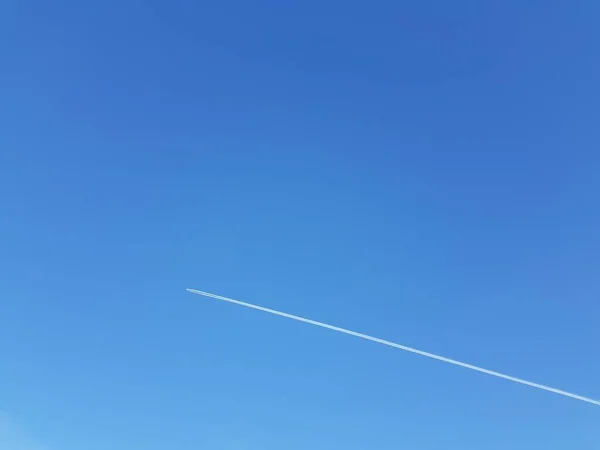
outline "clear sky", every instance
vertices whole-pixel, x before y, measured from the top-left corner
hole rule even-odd
[[[186,293],[187,287],[205,290],[320,320],[595,398],[600,398],[600,175],[599,2],[554,0],[366,2],[333,0],[221,2],[130,0],[92,2],[7,0],[0,7],[0,446],[1,450],[281,450],[369,450],[591,449],[600,447],[600,408],[367,342]]]

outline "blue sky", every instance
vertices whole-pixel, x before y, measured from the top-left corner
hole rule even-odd
[[[600,446],[599,408],[351,338],[188,294],[185,287],[201,289],[328,322],[591,397],[600,398],[599,320],[600,204],[598,4],[592,1],[410,2],[303,1],[214,2],[170,1],[45,2],[8,0],[0,6],[0,436],[0,447],[15,450],[169,450],[382,449],[588,449]]]

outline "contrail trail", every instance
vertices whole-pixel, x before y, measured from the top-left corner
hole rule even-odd
[[[187,291],[196,294],[239,305],[298,321],[357,337],[402,350],[413,353],[450,364],[462,367],[531,387],[543,390],[592,404],[600,407],[600,401],[578,395],[554,388],[500,373],[469,364],[409,347],[357,332],[305,318],[237,300],[206,292],[188,288]]]

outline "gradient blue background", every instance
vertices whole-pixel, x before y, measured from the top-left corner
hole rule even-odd
[[[102,2],[8,0],[0,9],[0,446],[7,450],[156,450],[405,449],[418,450],[591,449],[600,447],[600,408],[355,339],[188,294],[185,287],[201,289],[325,321],[592,397],[600,398],[600,232],[600,116],[598,1],[475,1],[363,2],[338,0],[291,2],[106,1]]]

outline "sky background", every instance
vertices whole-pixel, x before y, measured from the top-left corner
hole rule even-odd
[[[0,448],[8,450],[239,450],[362,449],[457,450],[591,449],[600,447],[600,408],[359,340],[186,293],[189,286],[338,325],[591,397],[600,399],[600,175],[599,3],[595,1],[381,1],[370,4],[351,0],[259,1],[124,0],[103,2],[6,0],[0,8]]]

